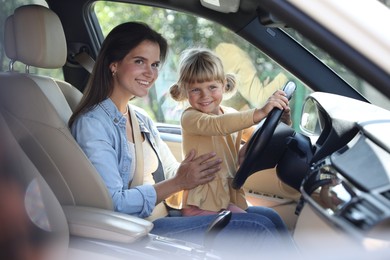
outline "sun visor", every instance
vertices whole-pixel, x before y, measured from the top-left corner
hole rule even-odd
[[[201,4],[205,7],[219,12],[226,13],[234,13],[238,11],[240,4],[240,0],[200,0]]]

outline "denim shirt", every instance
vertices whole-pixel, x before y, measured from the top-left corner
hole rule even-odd
[[[149,216],[155,207],[157,196],[155,189],[152,185],[141,185],[133,188],[129,188],[129,183],[133,178],[134,172],[130,172],[131,166],[135,162],[136,158],[134,153],[130,154],[130,150],[128,146],[126,131],[126,123],[127,117],[123,116],[109,97],[97,105],[89,111],[79,116],[74,122],[71,129],[72,134],[84,152],[98,171],[106,185],[112,197],[115,211],[122,212],[144,218]],[[142,109],[132,106],[136,114],[140,126],[140,130],[149,141],[155,151],[163,167],[164,178],[170,178],[175,174],[179,164],[173,155],[165,142],[161,139],[158,131],[153,122],[150,118]]]

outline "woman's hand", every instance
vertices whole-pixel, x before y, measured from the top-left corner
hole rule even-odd
[[[213,159],[216,154],[212,153],[204,154],[196,157],[196,150],[191,150],[190,152],[182,162],[178,169],[175,177],[182,188],[183,189],[191,189],[196,187],[199,185],[207,183],[215,178],[215,173],[220,170],[221,159]]]
[[[195,150],[191,150],[187,155],[180,165],[175,176],[173,178],[165,180],[154,185],[157,195],[157,203],[165,199],[174,193],[178,192],[182,190],[194,188],[198,186],[209,182],[215,178],[215,174],[221,169],[220,165],[222,161],[221,159],[215,159],[216,154],[212,153],[204,154],[197,157]]]

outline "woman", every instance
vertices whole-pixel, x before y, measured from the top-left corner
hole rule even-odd
[[[215,153],[205,154],[196,157],[195,151],[191,151],[181,164],[176,161],[166,144],[162,141],[156,128],[150,118],[139,110],[135,108],[135,116],[129,113],[128,101],[136,97],[145,97],[157,78],[160,66],[167,54],[167,42],[162,36],[144,24],[131,22],[119,25],[110,32],[104,41],[82,100],[69,121],[69,125],[75,138],[103,179],[113,199],[115,210],[144,218],[149,217],[156,206],[171,195],[184,189],[190,189],[213,180],[220,167],[221,159],[215,159]],[[220,249],[244,242],[248,250],[259,250],[263,246],[275,245],[283,240],[283,235],[287,233],[285,226],[278,215],[273,212],[264,212],[265,215],[253,214],[233,214],[232,219],[216,239],[214,244],[215,248]],[[202,244],[205,232],[215,216],[198,216],[194,217],[164,217],[154,220],[154,227],[152,233]],[[136,156],[133,132],[138,129],[131,126],[135,121],[139,123],[142,139],[142,148],[146,161],[143,173],[143,184],[131,186],[136,169]]]

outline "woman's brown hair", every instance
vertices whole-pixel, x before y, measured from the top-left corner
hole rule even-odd
[[[166,39],[160,34],[152,29],[147,24],[136,22],[127,22],[117,26],[108,34],[103,43],[97,58],[92,72],[84,92],[84,94],[79,104],[70,118],[68,124],[71,127],[76,118],[81,114],[86,112],[107,98],[113,92],[113,77],[109,67],[111,63],[122,60],[129,52],[145,40],[153,42],[158,44],[160,48],[160,61],[164,63],[168,49],[168,45]]]

